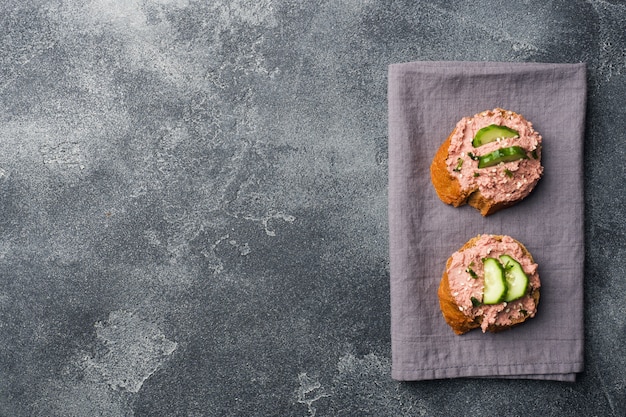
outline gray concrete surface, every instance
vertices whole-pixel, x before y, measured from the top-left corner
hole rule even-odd
[[[616,1],[456,1],[132,0],[7,0],[0,5],[0,416],[528,416],[626,416],[625,190],[626,4]],[[388,282],[386,70],[388,64],[414,60],[479,60],[589,63],[589,93],[585,167],[586,189],[586,369],[576,383],[460,379],[401,384],[390,379],[389,293]]]

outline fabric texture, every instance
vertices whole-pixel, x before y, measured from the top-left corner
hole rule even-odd
[[[583,370],[584,331],[583,327],[584,221],[583,176],[583,144],[586,100],[586,68],[584,64],[503,63],[484,62],[413,62],[389,65],[388,74],[390,278],[392,354],[392,378],[399,380],[421,380],[464,377],[520,378],[574,381],[577,373]],[[544,175],[532,193],[517,205],[484,218],[471,206],[455,208],[440,201],[431,183],[429,168],[436,151],[461,118],[497,107],[514,111],[524,116],[543,137],[542,160]],[[497,334],[483,333],[478,329],[457,337],[444,320],[439,307],[437,290],[448,257],[472,237],[484,233],[510,235],[524,244],[537,262],[542,286],[537,315],[520,326]]]

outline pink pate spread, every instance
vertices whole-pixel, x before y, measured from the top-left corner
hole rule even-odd
[[[527,294],[521,298],[508,303],[504,302],[499,304],[473,306],[472,297],[482,302],[484,283],[484,276],[482,264],[482,259],[487,257],[496,258],[504,254],[511,256],[520,263],[529,280],[529,284],[532,289],[537,289],[541,286],[536,264],[523,254],[522,249],[516,241],[508,236],[504,236],[500,242],[491,235],[481,235],[471,248],[456,252],[451,256],[452,260],[447,271],[450,290],[460,310],[466,315],[473,318],[479,316],[483,316],[481,327],[484,333],[490,324],[505,325],[511,324],[512,320],[525,316],[534,317],[537,307],[533,298]],[[474,278],[467,271],[469,265],[478,277]]]
[[[520,200],[530,193],[542,175],[543,169],[541,165],[541,135],[533,129],[532,124],[519,115],[496,107],[493,111],[485,111],[472,117],[465,117],[458,122],[452,135],[446,162],[450,174],[457,178],[462,190],[479,190],[484,197],[496,202]],[[478,157],[509,146],[518,146],[527,151],[528,159],[522,159],[511,162],[501,163],[495,166],[486,168],[478,168],[478,161],[471,158],[470,153]],[[519,132],[519,137],[502,139],[476,147],[472,146],[472,141],[478,130],[492,124],[506,126]],[[456,172],[460,157],[463,161],[461,167]]]

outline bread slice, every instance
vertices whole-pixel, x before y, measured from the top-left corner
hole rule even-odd
[[[446,266],[438,290],[438,295],[441,311],[446,322],[458,336],[473,329],[480,328],[483,321],[483,315],[474,316],[468,311],[461,311],[451,291],[448,273],[452,259],[452,255],[447,261]],[[513,319],[507,325],[489,324],[485,330],[494,333],[509,329],[524,322],[529,318],[534,316],[534,312],[527,315],[523,315]],[[528,293],[525,297],[530,297],[534,302],[535,307],[539,304],[540,292],[538,285],[535,287],[531,286]],[[482,236],[480,235],[471,239],[460,248],[459,252],[472,248]],[[512,240],[518,244],[522,251],[524,257],[527,257],[533,264],[534,261],[529,251],[518,241],[514,239]],[[492,237],[497,241],[502,241],[504,235],[493,235]]]
[[[457,207],[467,204],[479,210],[483,216],[487,216],[505,208],[512,206],[527,196],[527,193],[514,193],[508,198],[498,200],[484,196],[478,185],[463,189],[457,177],[451,171],[447,164],[452,138],[461,134],[457,131],[462,127],[459,123],[439,148],[434,157],[430,167],[431,179],[435,190],[439,197],[444,203]],[[499,116],[506,119],[515,119],[532,126],[527,120],[517,113],[498,108],[483,112],[476,115],[472,118],[467,120],[470,124],[473,119],[483,116]],[[465,165],[470,164],[474,162],[466,158]],[[531,126],[530,131],[534,132]]]

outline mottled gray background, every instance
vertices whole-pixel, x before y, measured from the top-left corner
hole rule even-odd
[[[8,0],[0,6],[0,416],[182,416],[261,415],[484,416],[503,415],[624,416],[626,412],[626,305],[625,190],[626,6],[623,1],[464,1],[126,0]],[[575,384],[536,381],[460,380],[401,383],[390,380],[387,196],[387,64],[416,60],[464,60],[588,62],[589,94],[586,145],[586,369]]]

